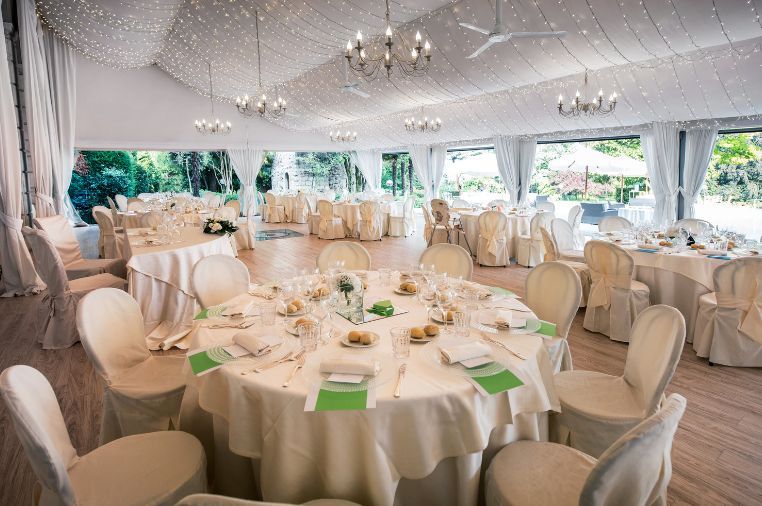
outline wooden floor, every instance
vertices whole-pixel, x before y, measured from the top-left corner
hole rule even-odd
[[[688,399],[688,407],[675,439],[672,455],[674,473],[669,490],[669,504],[762,504],[762,370],[724,367],[709,367],[706,360],[698,359],[689,344],[684,349],[681,361],[667,392],[678,392]],[[32,341],[38,297],[0,299],[0,370],[14,364],[28,364],[42,371],[52,383],[60,402],[75,448],[82,454],[95,448],[98,433],[102,388],[80,345],[65,350],[43,351]],[[258,242],[256,250],[241,252],[240,257],[250,269],[254,281],[262,282],[293,274],[300,269],[314,266],[318,252],[328,242],[306,235],[302,237]],[[0,506],[30,504],[31,490],[35,479],[10,423],[5,406],[0,402]],[[627,345],[613,342],[603,336],[585,331],[582,327],[583,311],[575,320],[569,337],[575,368],[595,370],[611,374],[622,374]],[[424,246],[423,240],[418,236],[409,238],[385,238],[382,242],[362,243],[371,253],[374,267],[402,268],[415,264]],[[508,268],[477,268],[473,276],[476,281],[504,287],[522,293],[528,269],[516,266]],[[292,225],[287,227],[307,234],[306,225]],[[260,225],[260,229],[285,227],[281,225]]]

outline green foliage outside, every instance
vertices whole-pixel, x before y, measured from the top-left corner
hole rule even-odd
[[[757,208],[762,208],[762,133],[751,133],[729,134],[719,135],[714,150],[707,173],[704,187],[702,194],[706,200],[718,201],[751,206]]]
[[[405,196],[409,195],[409,171],[410,155],[407,153],[398,153],[396,154],[386,154],[382,155],[382,172],[381,185],[382,189],[388,193],[393,193],[393,187],[396,186],[396,192],[398,199],[402,200],[402,177],[404,171],[404,178]],[[413,194],[415,201],[415,207],[421,207],[424,200],[424,188],[413,170]],[[393,173],[392,166],[395,156],[397,160],[397,172],[396,185],[393,184]],[[439,191],[444,191],[441,187]]]

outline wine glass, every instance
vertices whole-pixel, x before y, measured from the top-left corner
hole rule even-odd
[[[312,313],[312,316],[319,322],[321,339],[324,344],[328,344],[332,340],[334,331],[333,319],[334,305],[330,299],[326,299],[317,301]]]
[[[431,311],[435,303],[435,290],[429,283],[423,282],[418,285],[418,290],[417,292],[418,300],[426,309],[427,323],[431,316]]]
[[[294,287],[292,283],[284,281],[280,283],[277,289],[277,294],[276,299],[279,305],[282,310],[282,316],[281,321],[284,327],[286,326],[287,316],[287,308],[288,304],[294,295]]]
[[[449,332],[447,325],[447,311],[451,305],[453,300],[453,293],[448,284],[444,283],[440,283],[436,288],[435,295],[435,302],[438,309],[439,310],[444,327],[444,334]]]

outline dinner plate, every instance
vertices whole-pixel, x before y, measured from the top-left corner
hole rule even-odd
[[[464,366],[460,363],[450,364],[443,359],[440,349],[444,347],[460,345],[478,341],[478,339],[472,338],[460,338],[444,337],[436,342],[430,342],[421,348],[420,355],[424,358],[424,362],[435,369],[466,377],[474,377],[491,376],[507,368],[502,364],[508,360],[508,352],[491,343],[484,341],[491,349],[491,354],[484,356],[494,361],[487,366],[469,369]]]
[[[430,336],[426,335],[426,337],[422,338],[415,338],[411,336],[411,343],[415,343],[424,344],[430,342],[435,339],[439,339],[439,338],[441,334],[442,330],[440,327],[440,333],[434,336]],[[420,325],[421,328],[425,326],[426,325]]]
[[[417,295],[417,292],[415,292],[411,293],[405,290],[401,290],[400,288],[396,288],[392,291],[397,294],[399,295],[408,296]]]
[[[367,332],[373,336],[373,341],[370,345],[365,345],[361,343],[356,342],[352,342],[348,340],[348,334],[341,335],[340,341],[343,345],[348,347],[361,349],[374,347],[380,344],[381,340],[380,336],[374,332]]]
[[[540,329],[541,323],[539,319],[530,317],[526,319],[526,325],[523,327],[511,327],[507,329],[499,328],[493,323],[495,319],[498,310],[483,310],[478,312],[475,318],[472,317],[471,322],[472,327],[478,330],[494,334],[501,332],[503,333],[517,335],[533,333]],[[518,317],[524,318],[527,314],[522,312],[516,311]]]
[[[307,310],[303,308],[296,311],[297,312],[289,313],[284,313],[284,310],[279,306],[277,309],[278,314],[285,316],[291,317],[294,316],[300,316],[305,314]]]
[[[433,321],[441,324],[445,324],[444,320],[440,311],[438,308],[434,308],[431,312],[431,320]],[[447,320],[447,326],[455,322],[452,320]]]
[[[366,377],[361,383],[342,383],[327,381],[330,374],[320,372],[320,357],[309,358],[304,369],[304,379],[310,383],[320,382],[322,389],[337,392],[353,392],[367,390],[371,388],[375,388],[396,379],[399,365],[395,359],[389,354],[373,353],[360,355],[364,358],[371,358],[380,362],[380,369],[378,374],[374,377]],[[323,358],[331,358],[346,357],[348,354],[355,353],[348,350],[344,350],[327,355]]]

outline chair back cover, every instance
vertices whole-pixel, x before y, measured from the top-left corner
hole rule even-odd
[[[140,223],[143,228],[156,228],[162,223],[163,219],[163,213],[160,211],[150,211],[141,216]]]
[[[541,228],[540,232],[541,232],[545,252],[543,260],[547,262],[557,261],[559,258],[559,254],[553,237],[549,231],[545,228]]]
[[[237,219],[240,215],[241,211],[239,199],[238,201],[236,198],[225,203],[223,207],[231,208],[235,210],[235,218]]]
[[[277,199],[275,195],[271,192],[269,191],[264,194],[264,198],[266,203],[271,209],[275,207],[277,204]]]
[[[377,201],[365,201],[360,204],[359,209],[363,230],[361,230],[361,238],[376,239],[381,239],[383,232],[382,215],[380,203]]]
[[[77,502],[67,471],[79,459],[72,444],[55,394],[48,380],[36,369],[23,365],[15,365],[5,370],[0,376],[0,389],[14,427],[36,476],[44,488],[55,494],[62,505],[75,506]]]
[[[533,241],[542,241],[540,229],[543,228],[550,230],[551,221],[555,218],[552,213],[544,212],[537,212],[532,218],[530,222],[530,236]]]
[[[27,227],[23,227],[22,232],[27,246],[31,251],[34,265],[40,277],[47,286],[48,294],[53,298],[61,296],[70,289],[67,276],[64,265],[58,252],[44,230],[37,230]]]
[[[94,206],[92,210],[92,214],[99,228],[102,237],[115,235],[114,228],[114,223],[112,220],[111,214],[105,206]]]
[[[77,326],[84,349],[97,372],[110,384],[122,371],[146,360],[151,356],[146,346],[143,315],[137,302],[125,291],[114,288],[101,288],[88,293],[80,300],[77,310]]]
[[[317,205],[317,210],[322,220],[332,220],[334,216],[333,209],[333,205],[330,201],[324,200],[318,200]]]
[[[126,196],[120,194],[116,194],[114,198],[119,211],[124,212],[128,211],[127,210],[128,204],[128,200]]]
[[[611,232],[628,230],[633,228],[633,224],[627,219],[623,217],[617,216],[604,216],[600,221],[598,227],[600,232]]]
[[[551,222],[551,232],[557,246],[560,251],[573,250],[575,249],[574,240],[574,233],[572,227],[566,220],[559,218],[554,218]]]
[[[116,205],[113,199],[112,198],[107,196],[107,200],[109,205],[110,212],[112,219],[113,222],[115,226],[118,222],[118,210]]]
[[[634,269],[634,262],[631,256],[621,247],[604,241],[590,241],[585,245],[584,252],[585,260],[590,270],[591,280],[591,286],[587,304],[588,309],[600,306],[609,307],[611,300],[611,289],[615,287],[629,289]]]
[[[446,201],[439,199],[431,199],[431,209],[433,220],[436,225],[443,225],[449,228],[450,216],[449,207]]]
[[[368,270],[371,266],[371,257],[367,249],[358,243],[346,241],[337,241],[327,245],[322,249],[317,258],[316,265],[321,272],[324,272],[336,265],[336,262],[344,262],[343,268],[349,270]]]
[[[762,344],[762,258],[747,257],[731,260],[716,268],[713,274],[716,298],[719,312],[718,317],[726,317],[723,310],[740,310],[740,316],[737,328],[752,339]],[[732,317],[730,313],[726,316]]]
[[[131,199],[127,206],[128,211],[143,211],[148,208],[145,202],[140,199],[135,198]]]
[[[222,202],[221,196],[215,193],[211,192],[205,192],[202,198],[203,200],[209,208],[217,208],[221,206]]]
[[[570,210],[568,216],[568,221],[573,229],[578,229],[581,224],[581,220],[584,212],[580,205],[576,204]]]
[[[711,223],[705,220],[698,219],[692,218],[686,218],[677,221],[674,225],[675,229],[683,228],[693,235],[697,235],[711,231],[714,227]]]
[[[633,324],[630,336],[624,372],[624,379],[640,397],[645,410],[644,416],[649,416],[657,411],[664,391],[676,369],[684,344],[686,331],[684,317],[676,308],[664,305],[651,306],[640,313]]]
[[[215,219],[225,220],[230,222],[234,224],[237,222],[238,214],[235,208],[226,205],[215,210],[214,215],[213,215]]]
[[[541,211],[553,214],[555,213],[555,205],[551,202],[546,201],[542,202],[538,202],[536,203],[536,207],[537,211]]]
[[[545,262],[533,268],[528,274],[525,284],[525,300],[527,305],[539,319],[557,324],[557,335],[566,338],[573,320],[578,310],[582,294],[581,282],[576,272],[568,265],[558,262]]]
[[[34,219],[34,223],[37,228],[45,231],[48,237],[58,252],[62,261],[64,266],[68,266],[74,262],[82,259],[79,243],[67,218],[61,215],[56,215],[48,217],[38,217]]]
[[[457,208],[470,208],[471,204],[465,200],[460,198],[455,198],[452,203],[452,207]]]
[[[454,244],[442,243],[431,245],[421,253],[419,264],[433,265],[436,273],[446,273],[451,277],[461,277],[465,280],[470,280],[473,272],[473,261],[471,255],[462,247]]]
[[[498,249],[498,242],[505,239],[506,235],[506,231],[508,224],[508,219],[503,213],[495,211],[485,211],[479,215],[478,219],[479,231],[480,235],[488,240],[488,250],[490,254],[497,255]]]
[[[226,255],[218,254],[203,258],[194,265],[191,275],[191,283],[194,294],[202,308],[206,308],[223,303],[238,295],[248,292],[250,281],[250,274],[245,264],[236,258]]]
[[[670,454],[675,433],[686,407],[686,399],[678,394],[671,394],[660,411],[644,420],[613,443],[600,457],[587,478],[579,499],[579,505],[602,506],[606,505],[629,506],[660,504],[665,497],[672,471]]]

